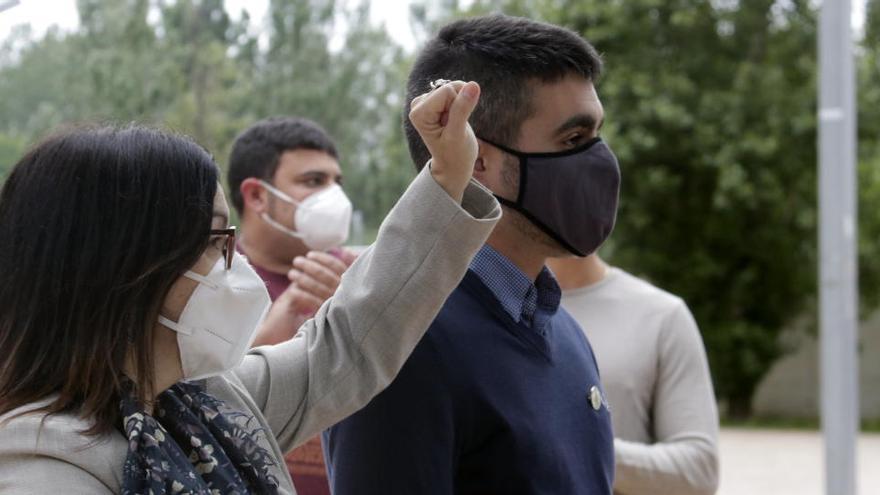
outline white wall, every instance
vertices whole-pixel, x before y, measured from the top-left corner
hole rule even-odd
[[[805,336],[799,340],[797,350],[778,361],[759,386],[753,401],[754,414],[761,416],[799,418],[818,418],[819,400],[819,362],[816,338]],[[880,311],[861,324],[860,331],[859,365],[860,369],[860,406],[862,419],[880,419]]]

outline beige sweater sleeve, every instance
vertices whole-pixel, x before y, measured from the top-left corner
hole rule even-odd
[[[7,460],[0,456],[0,494],[19,495],[41,495],[57,493],[106,495],[113,494],[112,490],[98,479],[83,468],[80,462],[73,461],[69,462],[52,456],[36,453],[27,457],[21,456],[16,459]]]
[[[391,382],[452,291],[463,277],[473,256],[484,243],[501,214],[500,206],[486,189],[472,181],[460,206],[438,185],[425,167],[383,223],[375,244],[360,256],[346,273],[335,295],[322,306],[313,319],[305,323],[296,337],[280,345],[261,347],[252,351],[236,372],[266,418],[282,450],[286,452],[359,409]]]
[[[686,305],[682,301],[665,319],[659,340],[660,350],[653,408],[655,444],[646,444],[615,439],[616,471],[615,492],[622,495],[705,495],[714,494],[718,485],[718,461],[717,454],[718,416],[704,348],[696,323]]]
[[[69,415],[47,416],[43,414],[17,414],[47,405],[47,400],[21,407],[0,419],[0,495],[29,495],[62,493],[77,494],[110,494],[117,489],[127,449],[127,443],[120,434],[114,443],[110,437],[87,437],[79,432],[89,427],[91,423]]]

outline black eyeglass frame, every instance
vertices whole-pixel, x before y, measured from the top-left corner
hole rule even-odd
[[[218,236],[222,235],[227,237],[223,245],[222,252],[225,262],[225,268],[228,272],[231,268],[234,257],[236,244],[236,226],[232,226],[225,229],[211,229],[209,233],[213,236]]]

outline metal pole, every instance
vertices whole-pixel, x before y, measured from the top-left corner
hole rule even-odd
[[[858,305],[856,227],[856,125],[853,44],[850,24],[851,0],[824,0],[821,7],[819,34],[819,148],[820,266],[820,317],[821,411],[824,439],[827,495],[856,495],[856,440],[859,427],[857,344],[857,309]]]

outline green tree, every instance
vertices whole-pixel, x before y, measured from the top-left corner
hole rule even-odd
[[[859,70],[858,87],[859,117],[858,121],[859,131],[859,221],[860,289],[864,310],[869,311],[875,309],[880,301],[880,237],[880,187],[880,0],[867,0],[866,20],[858,66]]]
[[[17,161],[24,151],[25,143],[22,138],[0,133],[0,181],[4,180],[11,168],[13,164]]]
[[[176,89],[172,85],[174,68],[164,53],[160,50],[155,30],[148,22],[149,0],[77,0],[81,26],[77,34],[65,39],[79,55],[77,65],[66,74],[67,96],[71,104],[72,118],[96,121],[118,121],[142,120],[152,123],[160,123]]]
[[[646,0],[622,2],[562,2],[554,18],[586,35],[607,58],[607,74],[598,86],[607,110],[606,134],[621,160],[624,173],[620,219],[609,254],[619,264],[684,297],[692,307],[704,335],[718,396],[726,402],[728,414],[737,417],[750,415],[753,390],[782,352],[778,334],[795,318],[811,308],[816,276],[816,104],[816,14],[808,1],[747,0],[721,8],[702,0]]]
[[[391,40],[385,30],[372,26],[369,22],[368,2],[364,2],[350,14],[347,23],[350,27],[343,47],[335,54],[329,93],[335,104],[329,105],[323,118],[333,124],[342,143],[343,161],[347,166],[346,189],[351,196],[356,207],[364,212],[367,229],[375,230],[403,192],[415,174],[403,136],[402,115],[404,84],[409,62],[402,49]]]
[[[247,59],[231,55],[252,50],[256,41],[246,36],[249,20],[246,16],[236,23],[232,21],[224,8],[222,0],[180,0],[160,3],[161,21],[157,29],[160,34],[158,41],[159,48],[172,68],[168,75],[174,91],[172,100],[162,120],[171,127],[185,130],[204,146],[218,154],[218,158],[225,157],[231,140],[249,122],[242,102],[244,94],[241,90],[252,88],[253,70],[246,70]]]
[[[467,13],[501,12],[543,19],[575,30],[593,43],[606,59],[606,72],[596,84],[606,109],[606,123],[602,132],[619,157],[624,172],[617,229],[602,254],[616,263],[687,299],[699,322],[707,347],[717,393],[733,417],[750,415],[752,391],[783,351],[778,335],[794,318],[813,310],[816,267],[816,118],[816,13],[808,1],[745,0],[738,2],[712,2],[705,0],[485,0],[472,3]]]
[[[270,5],[271,26],[268,51],[257,63],[260,68],[251,100],[255,117],[280,114],[300,115],[321,123],[335,139],[341,152],[347,190],[357,208],[364,212],[368,227],[377,227],[412,176],[408,155],[393,137],[399,137],[401,99],[404,74],[404,52],[388,36],[385,30],[369,23],[369,2],[360,2],[351,9],[334,9],[335,2],[314,0],[275,0]],[[330,46],[339,25],[348,26],[340,48],[331,51]]]
[[[348,180],[347,186],[356,206],[364,212],[368,226],[376,227],[411,178],[412,171],[400,133],[400,108],[406,56],[384,30],[370,23],[368,2],[362,1],[349,8],[328,0],[272,0],[269,9],[266,48],[247,15],[233,21],[220,0],[78,0],[81,25],[75,33],[63,34],[51,31],[42,39],[34,39],[28,29],[19,29],[0,49],[0,133],[4,138],[4,155],[18,153],[23,145],[66,123],[140,121],[165,126],[189,134],[213,152],[222,166],[236,134],[256,120],[275,114],[299,115],[314,119],[326,127],[338,142]]]
[[[3,60],[0,70],[0,126],[0,132],[23,137],[28,140],[72,119],[74,114],[73,105],[69,100],[71,88],[68,75],[77,68],[73,64],[75,50],[67,39],[55,31],[50,31],[40,40],[34,40],[29,29],[17,29],[2,46]]]
[[[782,352],[778,333],[799,315],[813,315],[816,271],[816,13],[809,0],[670,0],[476,0],[464,8],[459,0],[418,1],[410,8],[416,39],[423,41],[451,18],[495,11],[534,17],[570,27],[594,43],[607,60],[606,73],[597,84],[608,115],[603,134],[620,157],[624,176],[619,224],[603,256],[685,298],[691,305],[704,333],[717,391],[732,415],[748,415],[754,387]],[[338,142],[349,193],[371,227],[376,227],[414,174],[401,130],[403,85],[412,58],[390,39],[384,29],[371,25],[367,0],[350,4],[331,0],[271,0],[264,34],[244,15],[233,21],[220,0],[77,0],[82,24],[74,34],[51,31],[37,40],[27,28],[19,28],[0,47],[0,174],[18,158],[28,144],[61,125],[85,121],[141,121],[168,126],[192,135],[214,152],[222,166],[236,133],[259,118],[281,114],[301,115],[322,123]],[[877,307],[880,287],[880,153],[880,0],[868,0],[866,31],[859,53],[860,277],[867,308]]]

